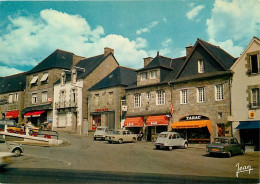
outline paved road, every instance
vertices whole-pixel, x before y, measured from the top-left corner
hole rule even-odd
[[[19,158],[16,158],[16,162],[9,167],[16,168],[42,168],[57,171],[54,169],[62,169],[62,172],[69,171],[109,172],[115,173],[120,172],[118,173],[161,174],[165,174],[171,176],[198,176],[228,178],[236,178],[236,173],[237,169],[236,164],[239,163],[241,167],[250,165],[254,170],[250,172],[239,173],[239,178],[244,178],[259,179],[259,152],[254,152],[246,153],[246,155],[238,155],[230,158],[208,157],[204,146],[190,145],[191,147],[186,150],[184,149],[175,149],[171,151],[157,150],[154,149],[153,143],[147,142],[143,142],[119,144],[109,144],[103,141],[93,141],[92,136],[82,136],[65,134],[61,134],[62,138],[70,141],[72,145],[61,147],[48,147],[24,146],[25,150],[25,155]]]

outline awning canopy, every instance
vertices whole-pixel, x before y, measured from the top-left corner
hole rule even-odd
[[[24,117],[28,118],[29,117],[39,117],[43,112],[44,114],[45,110],[40,110],[42,111],[35,111],[29,112],[24,115]]]
[[[6,113],[5,118],[9,119],[12,118],[17,118],[19,115],[19,110],[15,110],[17,111],[10,111]]]
[[[235,128],[238,129],[255,129],[260,128],[260,121],[241,121],[237,127]]]
[[[144,125],[144,121],[143,117],[134,117],[132,118],[126,118],[126,120],[124,122],[124,127],[143,127]]]
[[[200,121],[186,121],[176,122],[172,123],[171,128],[174,129],[183,129],[194,128],[198,128],[207,127],[209,131],[210,134],[211,132],[211,124],[210,120],[202,120]]]
[[[167,126],[169,121],[168,117],[165,116],[167,115],[160,115],[158,116],[150,116],[147,118],[146,125],[149,126],[161,126],[159,125],[163,126]]]

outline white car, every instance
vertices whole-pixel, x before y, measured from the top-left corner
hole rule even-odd
[[[181,147],[187,149],[188,145],[188,141],[187,140],[180,137],[179,133],[175,132],[161,132],[158,137],[155,143],[155,145],[156,149],[160,149],[169,148],[167,149],[172,150],[173,147]]]
[[[1,142],[0,145],[0,152],[7,152],[12,153],[16,156],[20,156],[22,155],[24,150],[23,149],[22,145],[14,142]]]
[[[97,127],[97,128],[94,134],[94,140],[101,139],[105,140],[105,138],[108,133],[108,128],[105,126],[101,126]]]

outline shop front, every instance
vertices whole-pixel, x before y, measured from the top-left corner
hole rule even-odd
[[[103,108],[105,109],[96,109],[96,111],[90,113],[91,117],[91,130],[96,130],[97,127],[102,126],[107,126],[109,130],[110,129],[115,129],[115,111],[111,111],[107,108]]]
[[[144,121],[143,117],[132,117],[130,118],[126,118],[124,122],[124,127],[128,130],[129,130],[135,134],[139,134],[140,131],[142,131],[143,133]]]
[[[252,145],[257,146],[259,147],[260,133],[260,121],[240,121],[238,126],[235,128],[238,129],[240,132],[240,136],[241,142],[248,145]]]
[[[185,138],[190,142],[206,143],[210,142],[211,128],[211,122],[209,118],[205,116],[199,115],[189,115],[191,116],[186,116],[180,119],[179,122],[176,122],[172,123],[171,128],[175,131],[179,133],[180,133],[181,136]]]
[[[11,119],[15,121],[17,124],[18,122],[19,110],[14,110],[16,111],[8,111],[5,115],[5,119]]]
[[[159,133],[163,132],[168,130],[169,118],[165,115],[160,115],[158,116],[149,116],[146,121],[146,139],[148,141],[156,141],[154,140],[158,137]]]
[[[31,111],[24,114],[24,118],[27,118],[28,122],[30,122],[34,125],[38,127],[39,126],[43,123],[47,121],[47,114],[45,110],[41,110],[37,111]]]

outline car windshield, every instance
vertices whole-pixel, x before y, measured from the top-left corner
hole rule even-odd
[[[168,134],[159,134],[159,137],[162,138],[167,138],[168,136]]]
[[[120,131],[115,130],[114,129],[113,134],[120,134]]]
[[[97,130],[101,131],[105,131],[105,128],[97,128]]]
[[[228,143],[228,139],[216,138],[215,138],[213,143],[222,143],[227,144]]]

